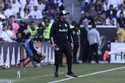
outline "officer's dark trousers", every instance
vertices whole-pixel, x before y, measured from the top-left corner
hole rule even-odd
[[[90,54],[91,60],[97,61],[96,62],[97,64],[99,60],[98,51],[98,44],[94,43],[96,44],[90,45]]]
[[[67,74],[68,73],[71,73],[72,71],[72,50],[70,45],[64,45],[62,46],[61,46],[55,49],[55,72],[58,72],[61,58],[63,56],[63,52],[65,54],[67,62],[68,70]],[[59,49],[58,50],[58,48],[59,48]]]
[[[79,47],[79,45],[78,44],[74,44],[73,51],[73,62],[76,63],[77,61],[77,54]]]

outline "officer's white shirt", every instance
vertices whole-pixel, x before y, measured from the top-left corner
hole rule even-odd
[[[100,45],[101,44],[100,35],[98,31],[94,28],[92,28],[92,29],[88,31],[88,40],[90,45],[92,45],[96,43]]]

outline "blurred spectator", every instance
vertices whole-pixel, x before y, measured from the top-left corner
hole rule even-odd
[[[118,19],[122,13],[123,17],[125,17],[125,9],[123,5],[122,4],[118,10],[117,15]]]
[[[18,23],[16,21],[16,17],[12,15],[12,16],[9,17],[9,23],[12,27],[12,30],[16,37],[16,33],[17,34],[20,27]]]
[[[29,15],[30,11],[28,7],[27,6],[22,10],[20,12],[20,17],[23,19],[28,19],[29,17]]]
[[[64,3],[64,0],[54,0],[54,4],[55,3],[61,2]]]
[[[119,42],[125,42],[125,32],[124,28],[118,28],[117,33],[117,37]]]
[[[0,0],[0,11],[4,9],[5,5],[4,6],[4,1],[2,0]]]
[[[115,9],[113,5],[110,5],[109,9],[106,11],[106,17],[111,17],[109,16],[113,17],[111,16],[116,17],[117,10]]]
[[[96,1],[95,5],[95,9],[98,14],[102,14],[104,11],[103,3],[99,0],[100,1]]]
[[[108,0],[108,8],[110,8],[110,5],[114,5],[112,6],[117,9],[119,5],[121,5],[123,2],[123,0]]]
[[[42,19],[43,17],[42,13],[40,10],[39,11],[37,6],[34,6],[34,9],[30,11],[29,16],[33,19]]]
[[[94,18],[96,26],[97,25],[104,25],[105,23],[105,18],[104,14],[100,15],[102,14],[98,15]]]
[[[82,0],[81,7],[81,11],[87,12],[89,10],[90,6],[90,1],[88,0]]]
[[[0,22],[0,34],[3,29],[3,23],[1,19]]]
[[[4,0],[4,10],[6,10],[11,3],[11,0]]]
[[[47,17],[50,19],[54,20],[56,18],[57,12],[55,9],[49,9],[47,13]]]
[[[117,25],[117,21],[115,17],[107,17],[106,20],[106,25],[111,25],[116,26]]]
[[[18,0],[21,6],[22,11],[25,7],[27,3],[26,0]]]
[[[90,16],[89,12],[84,12],[86,13],[81,13],[81,15],[79,23],[80,25],[82,23],[84,18],[87,18],[88,19],[92,17]]]
[[[64,10],[65,9],[64,4],[62,0],[57,0],[57,2],[56,3],[60,11]]]
[[[28,1],[28,5],[31,11],[34,9],[34,6],[38,6],[38,0],[26,0]]]
[[[0,14],[0,32],[1,32],[5,24],[4,23],[4,22],[6,18],[1,12]]]
[[[4,28],[1,34],[2,41],[3,40],[7,42],[14,42],[13,38],[14,39],[16,39],[15,34],[13,33],[11,25],[7,26],[9,27]]]
[[[39,9],[42,13],[45,8],[45,3],[42,2],[42,0],[38,0],[38,11]]]
[[[89,11],[89,15],[92,17],[96,17],[97,15],[97,11],[96,13],[95,7],[96,6],[92,5]]]
[[[118,19],[117,17],[117,21],[119,25],[119,26],[125,28],[125,16],[122,11],[119,13]]]
[[[102,4],[103,2],[103,7],[106,12],[109,8],[108,7],[108,0],[103,0]]]
[[[45,13],[46,11],[45,16],[48,16],[49,19],[55,19],[55,18],[57,11],[58,8],[56,7],[58,7],[56,3],[55,4],[53,0],[48,0],[48,2],[46,2]]]
[[[7,8],[6,10],[5,8],[4,15],[8,18],[13,15],[15,14],[13,8],[12,10],[12,6],[10,5],[8,5]]]
[[[5,16],[2,14],[0,14],[0,37],[1,39],[2,32],[5,25],[4,22]]]
[[[17,36],[16,40],[18,43],[23,42],[24,42],[26,38],[26,34],[25,31],[27,28],[27,24],[25,22],[21,21],[20,23],[20,27],[17,34],[15,35]]]
[[[56,10],[57,9],[57,5],[55,4],[53,0],[48,0],[46,3],[45,11],[49,10],[50,9],[55,9]]]
[[[12,9],[14,13],[14,15],[18,15],[16,14],[20,11],[19,10],[21,7],[20,2],[19,4],[18,0],[12,0],[12,4],[10,5],[12,5]]]

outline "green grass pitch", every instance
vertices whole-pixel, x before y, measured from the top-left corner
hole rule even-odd
[[[32,68],[20,69],[21,73],[21,77],[19,80],[16,75],[18,69],[13,68],[11,69],[0,69],[0,80],[9,80],[13,80],[13,83],[49,83],[47,82],[63,79],[65,78],[65,76],[67,69],[66,64],[65,67],[60,68],[59,75],[58,79],[57,77],[56,79],[53,75],[54,69],[53,65],[46,65],[48,66],[44,66],[40,68]],[[125,69],[119,69],[121,70],[117,70],[108,72],[95,75],[86,77],[76,78],[69,80],[61,82],[59,83],[125,83]],[[78,76],[81,75],[87,74],[91,73],[105,70],[118,67],[124,66],[124,64],[75,64],[77,65],[73,65],[73,70]],[[3,82],[0,81],[0,82],[1,83]]]

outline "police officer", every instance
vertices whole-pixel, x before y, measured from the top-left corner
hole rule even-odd
[[[51,35],[50,33],[51,37],[52,44],[55,48],[55,74],[54,72],[55,77],[58,77],[59,66],[60,58],[64,52],[65,56],[66,55],[67,60],[67,64],[68,68],[67,66],[68,73],[67,71],[66,77],[77,77],[72,71],[72,56],[71,41],[71,35],[68,22],[66,20],[66,18],[65,20],[67,14],[69,14],[66,10],[62,10],[64,11],[61,11],[59,15],[59,19],[54,22],[52,27],[51,30]]]
[[[77,53],[79,48],[79,44],[80,40],[79,42],[80,31],[78,27],[78,25],[76,21],[72,21],[71,25],[70,26],[71,33],[72,37],[73,45],[73,62],[74,64],[78,64],[77,57]]]

